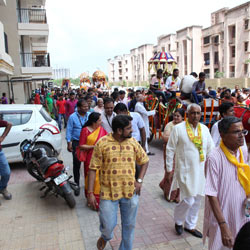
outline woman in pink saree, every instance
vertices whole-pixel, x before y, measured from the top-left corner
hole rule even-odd
[[[89,115],[88,120],[83,127],[81,131],[77,153],[78,159],[82,162],[84,162],[84,166],[85,188],[85,195],[87,198],[88,192],[88,175],[89,167],[92,156],[93,150],[95,146],[95,145],[99,139],[107,134],[106,130],[101,127],[101,114],[96,112],[94,112]],[[94,187],[94,191],[93,191],[97,202],[99,207],[100,193],[99,173],[100,172],[96,171],[96,178]]]

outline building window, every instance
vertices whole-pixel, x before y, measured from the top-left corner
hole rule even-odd
[[[171,49],[171,45],[169,43],[168,47],[168,51],[172,50]]]
[[[219,56],[218,52],[215,52],[214,55],[214,64],[218,64],[219,60]]]
[[[235,66],[231,66],[230,69],[230,77],[235,77]]]
[[[176,57],[177,63],[178,65],[179,63],[179,56]]]
[[[119,81],[122,81],[122,77],[119,77]]]
[[[204,72],[206,76],[206,78],[210,78],[210,69],[205,69]]]
[[[219,35],[215,36],[213,40],[214,40],[214,44],[218,44],[219,42],[219,36],[217,36]]]
[[[119,73],[121,76],[122,74],[122,70],[120,68]]]
[[[5,52],[8,54],[9,53],[8,48],[8,38],[6,33],[4,31],[4,40],[5,48]]]
[[[179,46],[179,42],[176,42],[176,47],[178,50]]]
[[[245,52],[248,52],[248,42],[245,42],[244,44],[244,48]]]
[[[244,64],[244,74],[247,75],[248,75],[248,64]]]
[[[119,63],[119,67],[122,67],[122,64],[119,60],[118,65]]]
[[[125,60],[125,64],[128,64],[128,60]]]
[[[206,36],[208,37],[204,37],[203,41],[204,45],[207,44],[211,43],[210,42],[210,36]]]
[[[128,76],[126,76],[126,80],[128,80]]]
[[[126,68],[126,72],[128,72],[128,68]]]
[[[235,30],[236,32],[235,26],[232,26],[232,38],[235,38]]]
[[[232,46],[231,49],[231,57],[234,58],[235,58],[235,46]]]
[[[210,53],[204,53],[204,64],[206,65],[210,65]]]
[[[249,21],[247,18],[244,23],[245,30],[247,30],[248,29]]]

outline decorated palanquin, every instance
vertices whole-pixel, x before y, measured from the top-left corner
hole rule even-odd
[[[80,89],[84,89],[86,91],[91,87],[91,83],[88,73],[85,72],[81,74],[80,77]]]
[[[155,138],[157,138],[157,131],[160,139],[162,136],[162,132],[165,126],[168,122],[169,121],[169,117],[173,114],[176,109],[182,107],[182,105],[179,101],[178,99],[174,98],[169,101],[166,106],[161,102],[159,102],[158,98],[152,94],[150,92],[145,98],[145,106],[148,111],[156,110],[156,112],[154,116],[150,116],[149,119],[151,130],[152,133]]]
[[[108,86],[108,82],[106,80],[106,76],[102,71],[98,70],[94,72],[92,76],[92,79],[93,83],[96,87],[107,88]]]
[[[158,52],[154,54],[154,55],[148,62],[148,71],[149,73],[153,70],[155,74],[159,68],[163,69],[163,73],[166,74],[172,74],[173,70],[174,69],[176,68],[176,64],[174,59],[172,55],[170,53],[162,51],[163,52]]]
[[[61,86],[62,88],[66,88],[66,89],[70,88],[71,84],[70,79],[66,78],[65,77],[62,81],[62,85]]]

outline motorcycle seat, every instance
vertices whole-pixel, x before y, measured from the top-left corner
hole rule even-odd
[[[40,160],[39,158],[39,162],[40,168],[43,174],[45,174],[49,167],[54,164],[58,162],[58,159],[54,157],[51,157],[46,156],[42,157]]]

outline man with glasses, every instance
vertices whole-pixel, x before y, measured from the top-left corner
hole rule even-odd
[[[174,213],[175,229],[178,235],[183,234],[183,224],[184,226],[184,230],[196,237],[202,238],[202,233],[195,229],[198,218],[198,214],[201,203],[202,196],[204,196],[205,186],[205,179],[204,168],[206,157],[213,148],[214,144],[208,129],[205,125],[199,123],[201,116],[201,107],[196,104],[190,104],[187,109],[188,115],[187,121],[175,125],[170,135],[166,150],[166,161],[168,176],[168,181],[172,180],[173,174],[173,161],[175,157],[175,172],[177,181],[180,188],[180,193],[181,201],[176,207]]]
[[[205,200],[204,225],[203,231],[205,236],[204,243],[207,235],[209,237],[208,250],[226,249],[230,249],[233,247],[236,236],[241,227],[247,222],[250,221],[250,217],[245,216],[246,199],[250,197],[250,167],[248,164],[248,152],[246,147],[242,147],[244,143],[244,135],[246,135],[248,131],[244,129],[241,120],[233,116],[227,116],[218,125],[221,138],[220,146],[211,151],[206,163],[206,183],[205,190],[206,198]]]

